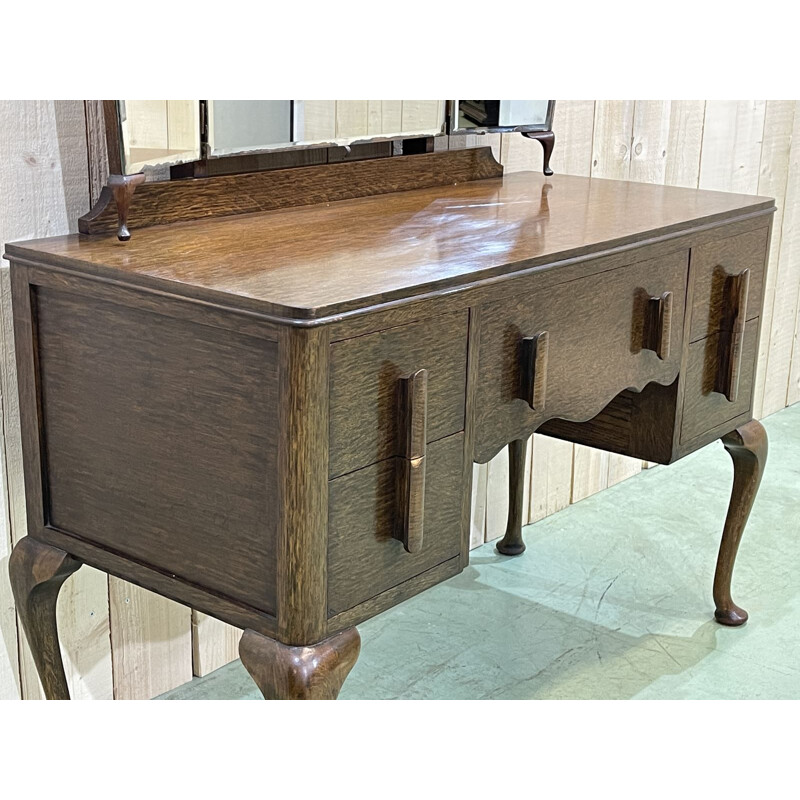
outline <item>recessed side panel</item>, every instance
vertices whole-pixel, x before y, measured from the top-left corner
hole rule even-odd
[[[226,330],[38,286],[34,296],[38,345],[38,377],[41,402],[46,523],[112,551],[268,613],[275,611],[277,402],[277,344]]]

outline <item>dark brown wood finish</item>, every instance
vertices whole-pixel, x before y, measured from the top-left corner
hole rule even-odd
[[[240,640],[239,652],[242,662],[266,700],[335,700],[338,696],[341,686],[357,660],[360,649],[360,636],[355,628],[350,628],[316,644],[299,647],[287,646],[251,630],[246,630]]]
[[[728,346],[729,340],[719,333],[691,344],[688,349],[688,360],[685,372],[685,389],[681,441],[688,442],[701,435],[710,428],[732,420],[750,410],[753,390],[758,347],[758,318],[747,326],[742,343],[736,400],[732,402],[722,393],[718,391],[721,382],[720,373],[724,360],[720,353],[721,349]]]
[[[439,564],[459,555],[461,543],[461,514],[463,434],[457,434],[428,445],[426,459],[426,481],[423,528],[426,533],[420,551],[410,554],[394,536],[397,514],[396,459],[385,460],[331,481],[328,526],[328,616],[334,616]]]
[[[143,228],[125,245],[105,236],[72,236],[10,246],[29,531],[36,541],[246,629],[242,657],[267,697],[335,695],[356,657],[352,626],[457,573],[468,563],[472,459],[485,460],[510,442],[510,514],[501,550],[520,552],[526,439],[535,430],[666,464],[735,428],[748,432],[760,317],[760,293],[772,200],[574,177],[520,174],[260,213]],[[718,608],[739,614],[725,598],[734,552],[757,484],[752,467],[736,480],[715,592]],[[427,154],[410,169],[394,158],[376,191],[436,170]],[[299,170],[300,190],[274,202],[316,199]],[[734,444],[744,465],[759,447]],[[343,164],[334,186],[358,176]],[[249,176],[230,176],[230,186],[246,187]]]
[[[415,188],[440,186],[502,175],[502,168],[491,156],[491,150],[482,148],[431,154],[424,160],[409,156],[392,158],[386,162],[370,160],[208,178],[201,181],[188,180],[149,183],[139,192],[130,213],[130,227],[137,228],[214,217],[243,214],[289,207],[325,203],[356,197],[389,193]],[[79,231],[85,234],[101,234],[114,230],[116,219],[114,211],[108,207],[108,198],[101,198],[89,214],[79,220]]]
[[[671,383],[679,373],[682,333],[681,326],[671,327],[671,356],[664,361],[645,346],[650,297],[669,291],[675,295],[674,312],[682,320],[689,254],[681,251],[654,262],[643,262],[557,286],[539,293],[534,277],[518,280],[514,296],[484,306],[478,391],[476,460],[485,462],[509,441],[526,438],[547,419],[556,417],[578,422],[591,419],[620,392],[628,388],[642,389],[649,382]],[[524,340],[540,338],[547,333],[546,359],[537,356]]]
[[[692,312],[691,342],[725,329],[730,330],[734,316],[749,320],[759,317],[763,301],[763,279],[766,268],[769,237],[769,227],[761,227],[756,230],[735,236],[727,237],[693,248],[691,266],[694,284],[694,296]],[[748,272],[746,301],[743,308],[739,308],[739,298],[737,290],[741,285],[741,280],[737,280],[744,271]]]
[[[304,645],[320,641],[326,633],[327,572],[328,462],[329,414],[328,395],[329,373],[329,330],[322,328],[308,330],[287,328],[281,332],[279,343],[280,380],[278,402],[279,440],[277,472],[278,488],[278,639],[287,644]]]
[[[415,554],[421,551],[423,544],[423,520],[425,496],[427,436],[427,370],[420,369],[408,377],[401,379],[399,389],[399,411],[401,439],[401,454],[397,459],[396,490],[396,522],[394,535],[403,545],[407,553]]]
[[[466,381],[468,312],[463,311],[453,315],[447,315],[335,343],[331,348],[330,364],[330,477],[335,477],[383,459],[408,453],[398,403],[401,380],[423,368],[427,373],[426,441],[434,441],[464,429],[464,398]]]
[[[117,238],[124,243],[132,237],[128,227],[128,217],[131,205],[136,188],[145,183],[145,175],[140,173],[131,175],[110,175],[107,184],[114,198],[117,215]]]
[[[97,544],[269,613],[276,611],[276,561],[278,348],[276,343],[39,286],[35,292],[38,342],[38,365],[47,525]]]
[[[753,420],[722,437],[722,442],[734,463],[734,479],[730,503],[725,522],[714,580],[713,595],[716,608],[715,617],[719,623],[729,626],[739,626],[748,620],[747,612],[735,604],[731,597],[731,580],[739,544],[761,481],[768,451],[766,432],[760,422]]]
[[[512,441],[509,445],[509,507],[507,527],[505,534],[496,546],[498,551],[504,555],[511,556],[521,555],[526,548],[522,535],[522,528],[524,523],[523,510],[525,463],[528,439]]]
[[[631,250],[685,236],[707,226],[719,226],[773,213],[773,200],[679,188],[561,176],[546,179],[526,172],[509,176],[317,205],[147,228],[125,244],[103,237],[74,235],[5,246],[8,256],[77,270],[196,299],[237,306],[276,317],[276,321],[303,323],[338,322],[346,313],[373,313],[391,303],[407,304],[422,297],[441,301],[441,290],[483,287],[494,295],[495,285],[511,273],[560,271],[580,259],[584,275],[595,267],[587,257],[617,253],[631,264]],[[546,214],[541,208],[542,191],[549,186]],[[368,162],[338,165],[347,170]],[[440,154],[407,157],[426,160]],[[381,160],[388,165],[402,159]],[[556,283],[567,277],[558,273]]]
[[[555,144],[555,135],[553,131],[539,131],[537,132],[523,132],[522,135],[527,138],[539,141],[543,149],[543,174],[546,176],[553,176],[553,171],[550,166],[550,161]]]
[[[57,597],[61,587],[68,577],[81,567],[83,563],[65,552],[26,536],[15,546],[9,559],[9,574],[16,607],[47,699],[62,700],[70,699],[58,638],[56,614]]]

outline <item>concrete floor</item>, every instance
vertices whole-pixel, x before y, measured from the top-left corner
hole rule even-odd
[[[714,565],[732,479],[731,461],[718,442],[670,467],[655,468],[526,528],[527,551],[519,558],[502,558],[490,543],[472,551],[470,566],[461,574],[359,626],[363,642],[361,656],[341,691],[340,699],[669,698],[779,699],[800,698],[800,471],[800,403],[768,418],[764,423],[770,438],[770,453],[765,474],[740,550],[733,585],[733,599],[750,612],[750,622],[740,629],[727,629],[714,623],[711,590]],[[163,695],[163,699],[258,699],[260,695],[239,661]]]

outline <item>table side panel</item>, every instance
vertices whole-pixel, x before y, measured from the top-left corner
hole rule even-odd
[[[277,345],[273,342],[117,304],[38,286],[34,291],[43,452],[43,473],[46,521],[52,526],[268,613],[276,612]]]

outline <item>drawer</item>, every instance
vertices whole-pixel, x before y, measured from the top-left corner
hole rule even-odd
[[[758,230],[718,240],[693,248],[691,254],[691,274],[693,282],[692,318],[690,341],[694,342],[725,328],[739,296],[736,277],[749,270],[747,285],[746,320],[761,316],[763,288],[769,233],[769,227]]]
[[[392,536],[397,514],[397,470],[399,459],[389,459],[335,479],[329,485],[328,576],[328,616],[334,616],[460,554],[461,530],[464,434],[460,433],[428,445],[427,460],[422,549],[414,554],[406,552],[402,543]]]
[[[464,429],[468,324],[468,311],[464,311],[409,324],[335,343],[331,347],[330,384],[330,451],[329,474],[332,478],[384,459],[400,455],[402,450],[401,438],[398,434],[398,396],[400,379],[422,369],[427,370],[427,441],[431,442]]]
[[[719,372],[724,361],[722,348],[729,346],[729,338],[723,334],[717,334],[690,344],[687,361],[681,429],[681,444],[685,443],[750,410],[757,356],[759,332],[759,318],[746,323],[744,332],[738,386],[735,401],[729,401],[724,394],[715,389],[721,388]]]
[[[506,300],[482,307],[477,399],[476,461],[487,461],[504,443],[527,435],[546,420],[555,417],[581,423],[593,417],[619,393],[628,388],[640,389],[653,380],[667,385],[675,379],[680,366],[688,260],[688,249],[653,260],[645,261],[537,291],[535,274],[519,281],[517,292]],[[540,354],[537,339],[534,354],[525,341],[546,333],[546,353]]]

